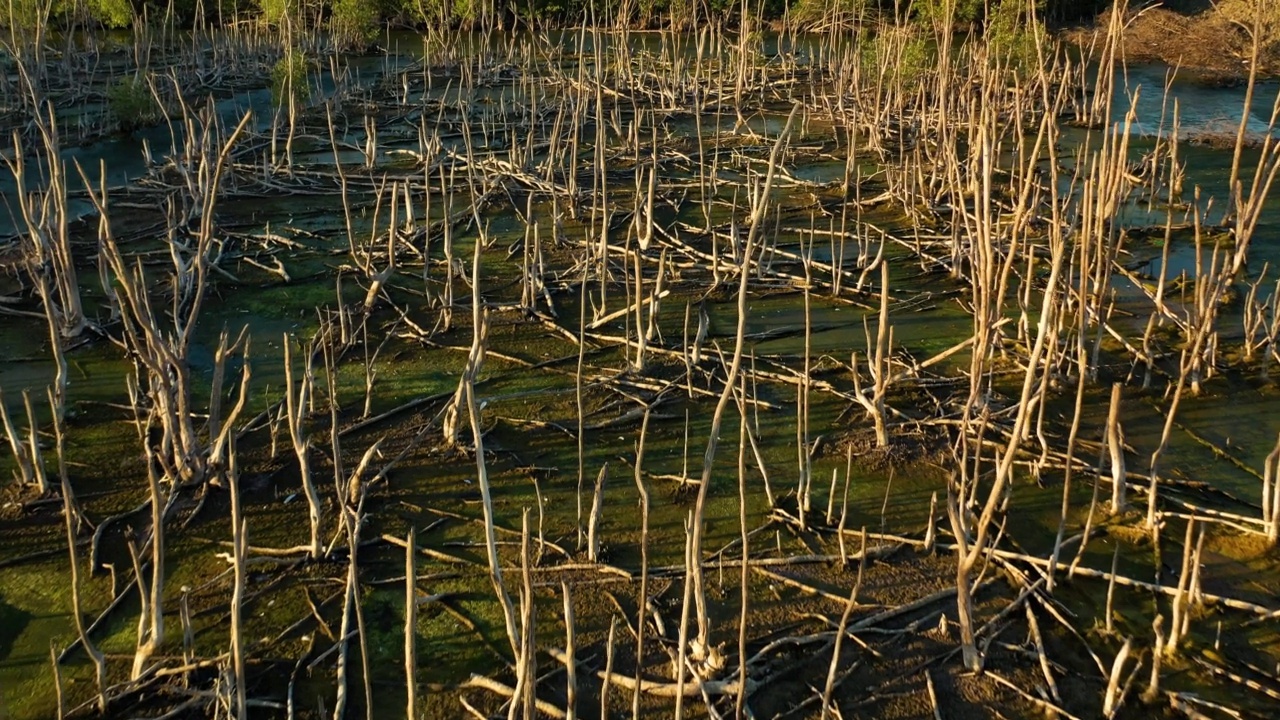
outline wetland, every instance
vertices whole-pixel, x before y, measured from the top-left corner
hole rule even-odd
[[[705,29],[638,32],[602,22],[555,30],[386,32],[370,54],[336,50],[326,35],[235,27],[5,45],[0,263],[0,717],[798,717],[1272,717],[1280,692],[1280,207],[1269,196],[1279,165],[1280,86],[1255,74],[1241,87],[1204,87],[1164,65],[1127,65],[1118,25],[1082,53],[1032,25],[1016,42],[897,19],[840,18],[821,32]],[[128,123],[103,98],[135,90],[146,112]]]

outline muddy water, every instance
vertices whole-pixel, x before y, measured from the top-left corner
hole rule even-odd
[[[577,349],[562,338],[531,332],[518,320],[501,314],[495,322],[493,349],[510,357],[490,357],[481,376],[499,526],[518,529],[526,507],[551,542],[576,550],[578,463],[572,371]],[[315,328],[314,308],[334,303],[334,277],[346,272],[343,301],[358,304],[364,292],[351,277],[341,205],[332,195],[318,200],[228,201],[220,210],[236,222],[305,229],[306,252],[282,257],[295,281],[287,283],[241,263],[232,269],[239,282],[218,284],[191,355],[197,394],[207,393],[217,331],[249,327],[254,377],[251,413],[280,397],[283,336],[306,339]],[[1218,445],[1247,468],[1259,469],[1280,427],[1280,398],[1271,382],[1235,376],[1212,383],[1206,396],[1185,404],[1165,465],[1174,478],[1205,482],[1256,505],[1261,483],[1196,438]],[[138,501],[136,439],[120,403],[129,366],[112,345],[102,342],[72,353],[73,477],[95,519],[129,508]],[[941,488],[942,471],[922,461],[892,472],[884,464],[857,462],[847,476],[841,437],[863,417],[841,400],[816,393],[809,417],[817,514],[826,510],[830,487],[849,486],[848,528],[918,534],[926,521],[930,497]],[[4,568],[0,589],[0,700],[9,718],[49,716],[47,647],[67,645],[70,633],[67,591],[40,579],[65,573],[65,556]],[[423,449],[393,471],[371,530],[397,534],[438,521],[431,508],[457,513],[421,542],[478,562],[474,460],[462,454]],[[706,398],[669,402],[657,411],[645,466],[653,496],[650,562],[677,565],[693,493],[671,478],[698,475],[711,423]],[[961,341],[972,329],[948,279],[925,275],[896,248],[890,253],[895,287],[902,291],[892,311],[896,348],[922,360]],[[440,337],[446,351],[394,336],[380,355],[369,408],[372,416],[420,397],[453,391],[471,333],[464,326]],[[622,421],[590,432],[582,462],[588,486],[605,463],[611,467],[604,512],[609,561],[637,568],[639,520],[631,475],[637,424]],[[285,445],[271,458],[266,442],[246,443],[255,463],[249,482],[251,544],[283,548],[296,543],[305,517]],[[747,316],[748,350],[758,361],[795,367],[804,350],[804,310],[796,293],[752,297]],[[760,387],[759,440],[773,493],[784,496],[797,483],[795,388],[783,384]],[[870,308],[813,295],[811,351],[818,379],[846,382],[826,356],[847,363],[850,351],[866,352],[864,324]],[[223,505],[217,505],[174,542],[168,570],[172,595],[213,581],[226,566],[215,557],[227,535]],[[53,374],[38,322],[4,317],[0,380],[10,406],[23,387],[40,393]],[[397,558],[385,552],[369,562],[366,603],[381,685],[394,682],[400,596],[373,582],[394,576]],[[494,662],[448,614],[426,616],[419,632],[438,663],[436,682],[458,683],[471,671],[493,671]],[[708,547],[720,547],[737,537],[737,415],[725,426],[708,509]],[[1174,84],[1187,135],[1235,127],[1243,91]],[[1015,523],[1028,551],[1044,552],[1057,521],[1060,490],[1021,478]],[[67,152],[89,166],[105,159],[113,181],[124,182],[144,171],[137,145],[146,136],[157,156],[170,141],[167,130],[156,130]],[[1167,400],[1155,392],[1129,398],[1122,412],[1134,470],[1141,472],[1162,431]],[[56,516],[8,508],[0,560],[33,552],[56,542]],[[432,581],[427,592],[455,592],[487,643],[506,642],[485,582],[466,577]],[[1151,147],[1162,110],[1163,67],[1129,68],[1126,87],[1142,86],[1134,158]],[[269,638],[307,611],[299,587],[289,585],[255,607],[249,633]],[[1184,147],[1189,186],[1200,185],[1207,196],[1224,196],[1230,155],[1207,147]],[[513,262],[493,248],[483,261],[486,300],[511,301]],[[1280,266],[1280,203],[1270,203],[1254,246],[1254,262]],[[345,421],[361,417],[366,380],[357,361],[341,368],[338,379]],[[729,348],[737,312],[728,293],[706,298],[711,338]],[[134,600],[101,631],[102,646],[120,657],[132,652]],[[343,444],[359,453],[383,432],[401,442],[430,417],[407,414]],[[492,248],[514,247],[524,228],[506,205],[488,215]],[[684,306],[698,307],[701,297],[674,297],[665,304],[659,326],[667,347],[680,343]],[[618,416],[619,397],[589,382],[585,395],[590,423]],[[1266,561],[1227,546],[1210,560],[1223,577],[1252,562],[1274,575]],[[198,647],[211,654],[225,647],[219,609],[199,621]],[[818,182],[840,179],[844,164],[815,158],[793,169],[797,177]],[[767,512],[762,476],[749,460],[748,510],[755,525]],[[1091,387],[1083,436],[1095,440],[1106,414],[1105,392]],[[585,357],[588,372],[619,374],[623,352],[608,346]],[[789,209],[779,246],[796,252],[810,213]],[[86,605],[96,614],[111,596],[107,578],[86,579]],[[416,268],[397,279],[397,300],[422,306]],[[1135,202],[1124,218],[1135,226],[1164,223],[1165,214]],[[260,90],[219,107],[229,117],[270,102]],[[1183,244],[1172,252],[1170,274],[1194,265],[1194,250]],[[1134,248],[1134,261],[1157,275],[1159,248]],[[557,293],[561,318],[577,318],[575,293]],[[1109,538],[1088,551],[1096,567],[1109,562]],[[773,115],[753,121],[756,132],[777,132],[783,120]],[[64,671],[76,678],[81,699],[87,676],[82,658]],[[677,362],[655,362],[654,376],[668,379],[682,370]],[[1078,516],[1091,499],[1086,481],[1071,496]],[[322,147],[298,158],[327,166],[333,155]],[[461,235],[456,254],[469,262],[474,232]],[[282,655],[299,654],[302,641],[294,636],[277,648]],[[356,214],[357,233],[372,223],[367,206]],[[791,552],[804,551],[780,534],[768,539]],[[800,192],[779,198],[784,208],[808,201]],[[687,140],[693,124],[679,119],[671,130]],[[377,334],[389,333],[396,317],[378,316]],[[415,146],[409,132],[383,148]],[[306,706],[330,688],[318,678]],[[836,251],[819,243],[814,256],[825,261]],[[907,231],[902,219],[885,216],[889,229]],[[1069,419],[1069,408],[1058,403],[1053,420]],[[412,317],[429,327],[434,316],[422,310]],[[512,89],[485,91],[491,103]],[[1250,131],[1265,131],[1265,121],[1253,117]],[[849,246],[843,259],[856,266],[856,249]],[[418,43],[401,36],[408,57]],[[918,393],[895,402],[929,402]],[[526,366],[560,358],[548,369]],[[372,74],[379,61],[361,60]],[[1127,367],[1109,369],[1122,380]],[[1116,103],[1119,121],[1128,101]]]

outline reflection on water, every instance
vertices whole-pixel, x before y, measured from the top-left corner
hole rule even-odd
[[[104,163],[109,186],[122,186],[147,173],[143,147],[149,147],[152,156],[157,160],[173,153],[182,146],[185,134],[181,123],[159,124],[81,146],[62,149],[61,156],[66,165],[69,197],[68,209],[73,219],[92,213],[92,207],[83,190],[83,184],[74,169],[76,161],[83,167],[92,181],[98,181],[98,168]],[[274,118],[274,105],[271,90],[267,87],[253,90],[238,91],[213,102],[221,122],[234,124],[247,112],[255,114],[250,129],[261,131],[269,128]],[[6,165],[0,163],[0,239],[16,232],[20,223],[20,210],[12,198],[16,188],[14,177]],[[382,71],[383,58],[360,56],[345,59],[345,67],[355,76],[373,77]],[[327,70],[314,77],[310,96],[319,102],[332,95],[336,87],[332,74]],[[35,147],[26,147],[24,151],[30,176],[27,182],[30,190],[40,173]]]
[[[1182,135],[1183,139],[1209,133],[1235,135],[1244,103],[1246,89],[1242,87],[1212,87],[1181,77],[1174,79],[1166,100],[1164,89],[1173,68],[1162,64],[1135,65],[1118,72],[1114,96],[1114,121],[1123,121],[1133,97],[1137,96],[1135,134],[1151,136],[1158,134],[1168,135],[1172,126],[1173,104],[1177,102]],[[1254,136],[1264,136],[1268,129],[1269,112],[1278,87],[1271,83],[1260,83],[1256,92],[1246,131]],[[1163,117],[1166,125],[1162,134],[1160,124]]]

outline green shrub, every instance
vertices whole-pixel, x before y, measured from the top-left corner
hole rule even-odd
[[[273,67],[271,77],[272,82],[271,86],[273,101],[278,107],[287,103],[291,97],[296,102],[303,102],[310,98],[309,74],[308,61],[302,52],[290,49],[286,54],[279,59]]]
[[[122,77],[107,89],[107,102],[108,108],[122,130],[130,130],[152,124],[160,120],[160,110],[148,84],[142,76]]]
[[[478,0],[453,0],[452,6],[454,19],[464,23],[474,22],[478,17],[478,8],[476,7]]]
[[[447,20],[442,0],[400,0],[399,7],[399,12],[402,17],[407,19],[411,22],[423,25],[438,24]]]
[[[377,38],[381,16],[381,8],[375,0],[334,0],[330,20],[330,28],[338,45],[347,49],[365,49]]]
[[[256,0],[261,13],[261,19],[272,26],[282,26],[292,18],[296,20],[298,16],[299,5],[298,0]]]
[[[1043,38],[1045,34],[1044,26],[1039,20],[1028,17],[1025,0],[1002,0],[998,5],[994,5],[987,20],[986,35],[990,47],[995,57],[1003,61],[1008,60],[1015,68],[1024,68],[1034,65],[1037,61],[1036,36]],[[1045,0],[1038,0],[1037,7],[1042,8]]]
[[[865,34],[859,39],[861,68],[864,76],[875,77],[884,72],[887,83],[900,83],[908,87],[916,86],[925,76],[936,60],[936,49],[925,34],[917,28],[909,26],[901,28],[888,27],[869,37]]]
[[[89,6],[92,17],[106,27],[113,28],[122,28],[127,27],[134,21],[134,13],[132,5],[128,0],[90,0]]]
[[[797,0],[790,6],[790,20],[801,27],[820,25],[829,21],[838,14],[848,17],[855,17],[866,11],[868,4],[868,0]]]
[[[0,0],[0,26],[12,30],[31,30],[46,22],[45,9],[45,3],[40,0]]]
[[[986,0],[916,0],[913,6],[916,18],[923,21],[932,22],[945,20],[948,9],[951,13],[951,20],[953,24],[969,23],[980,19],[986,6]]]

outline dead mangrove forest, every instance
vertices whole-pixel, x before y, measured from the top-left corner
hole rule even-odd
[[[834,14],[821,33],[627,31],[603,20],[558,32],[388,34],[385,55],[341,56],[322,35],[240,28],[133,35],[131,51],[11,36],[0,93],[6,126],[0,385],[4,486],[0,523],[0,713],[9,718],[180,717],[834,718],[1111,717],[1271,718],[1280,696],[1280,248],[1270,190],[1280,168],[1280,97],[1253,72],[1245,88],[1208,90],[1182,84],[1173,68],[1126,68],[1122,0],[1084,55],[1061,46],[1030,17],[1018,35],[953,35],[953,23]],[[104,82],[122,77],[145,109],[132,136],[91,119]]]

